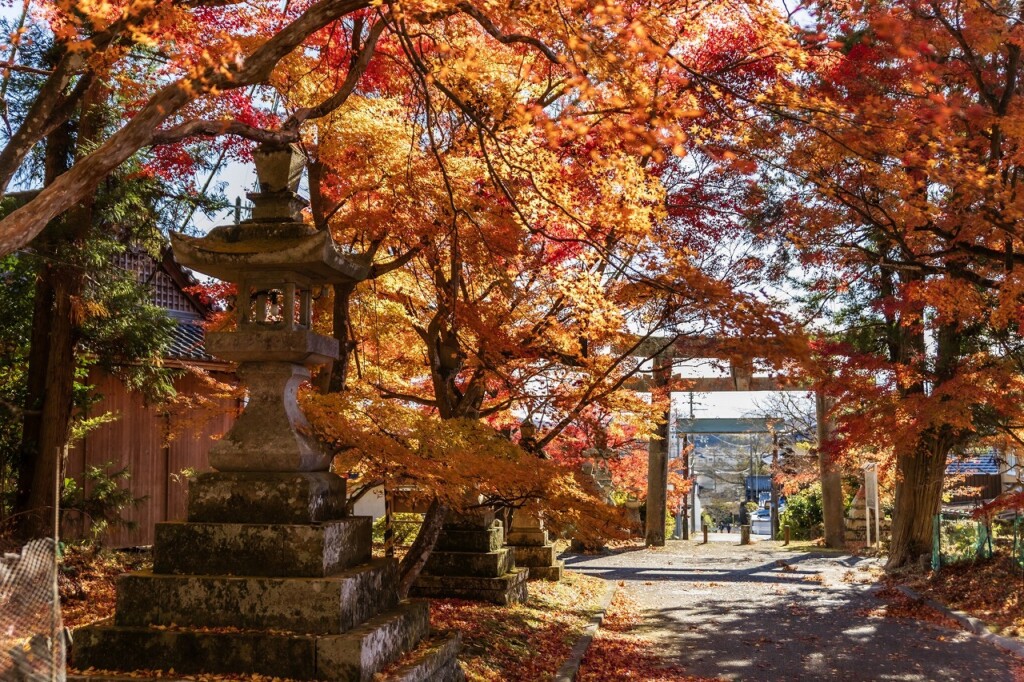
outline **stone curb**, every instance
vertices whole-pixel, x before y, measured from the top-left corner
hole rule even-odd
[[[575,679],[584,657],[605,617],[617,587],[613,581],[607,581],[604,594],[601,599],[599,607],[594,611],[589,624],[585,627],[583,632],[572,648],[568,658],[555,674],[554,682],[573,682]]]
[[[988,626],[982,621],[974,617],[933,600],[925,598],[910,587],[901,585],[896,588],[904,594],[912,599],[921,601],[936,610],[954,620],[979,638],[990,643],[1003,650],[1024,658],[1024,642],[1016,639],[1004,636],[991,632]]]

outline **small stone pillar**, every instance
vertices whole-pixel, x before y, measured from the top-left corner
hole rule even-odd
[[[184,265],[238,285],[236,331],[207,334],[207,348],[216,356],[238,363],[238,375],[249,388],[249,402],[229,432],[211,449],[210,462],[215,471],[203,474],[190,486],[187,521],[156,524],[153,570],[128,574],[119,578],[115,618],[76,631],[72,664],[81,669],[174,671],[178,674],[228,674],[320,680],[368,680],[415,647],[429,632],[428,607],[424,601],[398,601],[396,560],[371,558],[371,518],[345,515],[345,480],[327,470],[331,459],[308,434],[308,426],[297,402],[297,391],[312,367],[337,358],[338,342],[311,330],[311,290],[317,284],[352,280],[360,268],[337,251],[330,236],[301,222],[302,200],[295,194],[303,164],[294,148],[256,150],[261,191],[250,195],[254,203],[253,220],[213,230],[206,238],[172,235],[173,252]],[[457,660],[458,636],[452,636],[416,655],[422,678],[448,682],[463,679]]]
[[[526,600],[528,569],[518,568],[512,550],[503,546],[503,526],[490,509],[481,509],[470,513],[450,514],[441,531],[436,546],[409,594],[419,597],[457,598],[487,601],[498,604],[520,603]]]
[[[542,579],[556,582],[561,580],[564,570],[564,562],[557,559],[554,544],[548,540],[548,532],[544,529],[543,522],[537,515],[524,509],[514,511],[510,530],[505,542],[514,552],[516,565],[528,568],[530,579]]]

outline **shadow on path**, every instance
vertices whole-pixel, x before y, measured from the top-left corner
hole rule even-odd
[[[565,556],[571,569],[623,583],[646,610],[646,628],[667,656],[685,667],[691,675],[739,680],[843,680],[974,681],[1013,682],[1022,661],[969,634],[911,620],[882,617],[884,603],[871,586],[848,581],[859,566],[870,562],[861,558],[811,553],[791,554],[767,546],[754,549],[720,545],[698,548],[688,543],[677,543],[664,550],[598,557]]]

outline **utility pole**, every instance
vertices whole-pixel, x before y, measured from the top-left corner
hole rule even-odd
[[[772,436],[772,449],[771,486],[771,540],[777,537],[779,525],[778,512],[778,489],[775,476],[777,470],[779,449],[779,441],[777,432],[773,431]]]
[[[682,540],[690,540],[690,527],[689,518],[690,514],[689,497],[689,493],[685,492],[682,496]],[[689,443],[688,438],[688,434],[684,434],[683,447],[684,478],[689,480],[690,460],[690,452],[688,448]]]
[[[689,539],[691,531],[695,536],[697,531],[696,524],[696,503],[697,489],[695,477],[691,484],[691,489],[683,496],[684,502],[689,513],[689,522],[686,524],[684,518],[684,533],[685,539]],[[685,457],[685,476],[687,480],[691,480],[692,470],[692,466],[691,455],[693,451],[687,451]],[[695,403],[694,396],[694,392],[690,391],[688,395],[689,409],[689,417],[691,421],[695,419],[695,413],[694,409]],[[688,445],[688,441],[683,444]],[[692,499],[692,504],[688,501]]]

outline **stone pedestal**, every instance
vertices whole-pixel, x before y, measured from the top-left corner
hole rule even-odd
[[[522,510],[514,512],[511,528],[505,541],[514,553],[516,565],[528,568],[530,579],[542,579],[552,581],[560,581],[564,571],[564,562],[557,559],[554,544],[549,541],[548,534],[544,528],[542,520],[535,515]]]
[[[204,474],[190,493],[188,522],[157,524],[153,570],[127,574],[118,579],[116,613],[110,620],[77,630],[74,637],[72,664],[79,669],[122,670],[173,670],[180,674],[236,673],[311,680],[368,680],[386,666],[416,647],[429,631],[427,602],[420,600],[398,601],[396,563],[393,559],[371,560],[371,518],[343,516],[345,481],[330,473],[288,474],[247,472]],[[461,680],[457,660],[458,638],[451,636],[426,647],[417,664],[431,672],[424,680]]]
[[[527,597],[526,581],[529,575],[527,568],[516,568],[516,562],[512,549],[503,547],[503,528],[491,511],[462,515],[451,515],[442,529],[438,541],[421,574],[411,591],[411,596],[460,598],[487,601],[499,604],[522,603]]]

